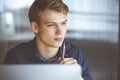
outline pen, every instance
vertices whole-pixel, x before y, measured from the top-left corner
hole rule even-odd
[[[65,51],[65,44],[64,42],[63,47],[62,58],[63,59],[64,59]]]

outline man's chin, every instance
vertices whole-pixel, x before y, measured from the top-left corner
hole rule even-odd
[[[62,46],[62,43],[61,43],[54,45],[54,47],[58,48]]]

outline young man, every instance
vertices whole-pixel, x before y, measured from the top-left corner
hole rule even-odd
[[[88,66],[85,60],[81,49],[73,46],[73,45],[64,42],[64,38],[66,33],[67,27],[66,27],[68,8],[62,1],[63,0],[35,0],[31,7],[29,11],[29,18],[33,32],[35,33],[35,38],[31,41],[30,42],[21,44],[10,50],[7,54],[5,60],[4,64],[60,64],[77,64],[81,65],[82,69],[82,76],[84,79],[85,80],[91,80],[91,78],[89,74]]]

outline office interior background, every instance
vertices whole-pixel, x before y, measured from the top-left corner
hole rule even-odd
[[[90,73],[93,79],[94,80],[120,80],[119,76],[120,76],[120,51],[120,40],[119,15],[119,1],[117,0],[62,0],[69,6],[70,10],[67,17],[68,17],[68,21],[67,26],[68,30],[66,35],[65,40],[83,49],[84,55],[89,65]],[[28,11],[30,6],[34,0],[0,0],[0,64],[3,64],[5,55],[8,50],[23,42],[26,42],[34,38],[34,34],[31,30],[30,25],[28,18]]]

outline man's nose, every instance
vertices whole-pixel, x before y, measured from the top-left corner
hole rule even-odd
[[[60,25],[59,24],[56,28],[56,34],[58,35],[62,34],[62,29]]]

